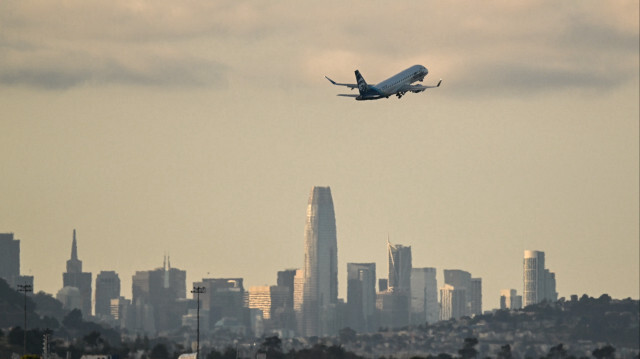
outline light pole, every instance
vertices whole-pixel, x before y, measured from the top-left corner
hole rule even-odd
[[[204,293],[206,292],[206,288],[204,287],[194,286],[192,291],[190,292],[196,294],[197,300],[197,344],[196,355],[196,359],[199,359],[199,295]]]
[[[26,355],[27,332],[27,294],[28,292],[32,292],[32,285],[28,284],[19,284],[17,285],[18,289],[18,292],[23,292],[24,294],[24,337],[23,356]]]

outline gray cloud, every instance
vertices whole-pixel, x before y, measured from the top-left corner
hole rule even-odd
[[[414,63],[424,63],[434,76],[444,78],[454,94],[487,93],[530,93],[578,88],[607,91],[637,76],[638,37],[637,20],[622,19],[629,9],[596,2],[581,2],[579,6],[556,6],[551,2],[507,4],[501,2],[473,3],[463,8],[445,3],[407,3],[379,4],[363,7],[330,1],[322,4],[274,3],[259,4],[229,1],[176,3],[162,0],[151,2],[93,2],[69,1],[61,8],[43,2],[0,4],[0,23],[4,23],[0,37],[0,84],[7,86],[22,85],[54,89],[85,85],[122,84],[131,85],[223,88],[229,84],[291,88],[295,86],[313,86],[329,71],[337,76],[351,76],[354,68],[360,66],[379,71],[370,75],[374,80]],[[396,21],[418,15],[415,21]]]
[[[498,95],[511,95],[518,96],[537,93],[569,90],[605,92],[626,83],[630,80],[627,73],[623,71],[597,69],[591,70],[587,69],[554,67],[542,64],[522,63],[505,63],[501,64],[487,64],[477,65],[460,72],[459,76],[455,76],[455,83],[456,93],[463,95],[487,96]]]

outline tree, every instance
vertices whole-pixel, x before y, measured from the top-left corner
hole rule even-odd
[[[478,342],[477,338],[476,338],[470,337],[472,338],[467,338],[464,340],[463,347],[462,349],[458,350],[458,352],[461,356],[464,359],[476,358],[479,352],[475,349],[475,345],[479,344],[478,343]]]
[[[498,352],[497,359],[512,359],[513,357],[511,352],[511,348],[509,344],[507,344],[503,346],[502,345],[500,351]]]
[[[169,359],[169,353],[166,346],[161,343],[159,343],[155,345],[151,351],[150,356],[151,359]]]
[[[270,337],[266,337],[264,342],[260,345],[262,351],[266,352],[268,358],[284,358],[282,351],[282,343],[281,339],[277,336]]]
[[[342,343],[346,343],[353,342],[357,340],[357,335],[356,331],[348,327],[345,327],[339,331],[339,336],[341,344]]]
[[[63,324],[66,328],[71,329],[80,329],[83,323],[81,310],[77,309],[75,309],[65,316],[63,320]]]
[[[100,337],[100,333],[96,331],[92,331],[87,335],[83,337],[84,342],[88,345],[96,348],[101,340]]]
[[[558,345],[550,348],[548,355],[544,358],[549,359],[557,359],[566,358],[567,356],[567,350],[564,348],[562,343]]]
[[[603,346],[605,347],[595,349],[592,353],[592,355],[598,359],[609,359],[614,358],[615,348],[610,345]]]

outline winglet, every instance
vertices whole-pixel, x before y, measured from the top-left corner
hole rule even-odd
[[[442,82],[442,79],[440,79],[436,87],[439,87]]]
[[[332,83],[332,84],[336,85],[336,82],[326,76],[324,77]]]

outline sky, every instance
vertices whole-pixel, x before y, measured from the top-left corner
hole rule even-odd
[[[616,298],[639,298],[639,117],[639,5],[637,1],[324,1],[320,2],[180,1],[9,0],[0,2],[0,232],[13,232],[21,242],[21,272],[35,277],[35,289],[54,294],[62,287],[62,273],[70,256],[73,229],[77,229],[79,257],[94,277],[102,270],[118,271],[124,296],[130,297],[133,273],[160,267],[167,253],[173,266],[187,271],[187,287],[204,277],[243,277],[247,287],[275,283],[277,270],[302,267],[307,196],[314,185],[332,187],[338,235],[339,297],[346,298],[346,262],[376,262],[378,278],[387,277],[386,241],[412,247],[413,267],[436,267],[440,286],[444,269],[463,269],[483,279],[483,309],[499,307],[499,290],[513,287],[521,294],[523,250],[544,250],[548,269],[556,273],[558,296],[608,294]],[[423,83],[442,87],[398,98],[359,102],[336,95],[350,90],[330,85],[325,75],[339,82],[355,82],[354,70],[359,69],[369,84],[376,83],[416,63],[430,69]]]

